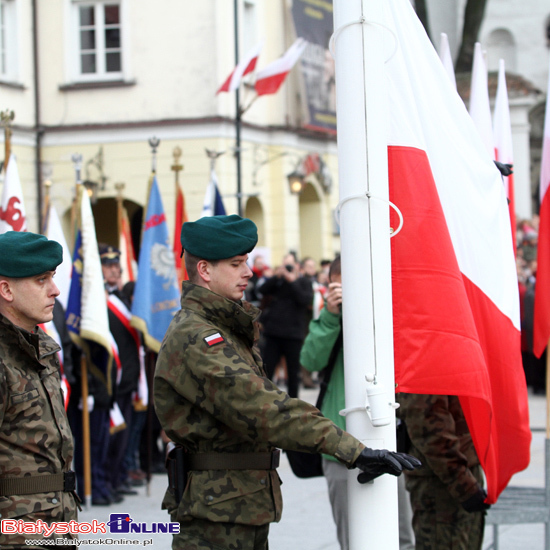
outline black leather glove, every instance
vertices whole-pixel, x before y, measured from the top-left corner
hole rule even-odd
[[[404,453],[397,452],[393,452],[383,449],[378,450],[376,449],[365,448],[361,453],[353,466],[363,471],[357,477],[359,483],[366,483],[386,473],[398,476],[402,473],[403,469],[412,470],[421,466],[421,462],[414,457]]]
[[[465,501],[461,503],[462,506],[468,513],[484,511],[490,508],[490,505],[484,502],[487,497],[487,493],[484,489],[480,488],[477,493]]]

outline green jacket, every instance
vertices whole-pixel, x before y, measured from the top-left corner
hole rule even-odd
[[[333,348],[341,331],[341,314],[336,315],[328,311],[325,306],[321,311],[319,318],[310,322],[309,331],[302,348],[300,356],[300,364],[311,372],[323,370],[327,366]],[[331,376],[321,408],[321,412],[343,430],[346,430],[345,417],[338,413],[345,408],[345,388],[343,346],[337,356]],[[325,457],[334,460],[331,456]]]
[[[61,390],[57,352],[60,348],[57,343],[40,329],[35,333],[30,333],[14,325],[0,314],[0,478],[19,478],[30,475],[57,474],[69,470],[73,455],[73,439],[65,411]],[[77,507],[73,494],[61,492],[0,496],[0,519],[21,519],[27,523],[40,519],[50,522],[67,522],[77,519]],[[44,539],[42,535],[0,535],[0,548],[25,547],[25,539]],[[70,535],[53,535],[49,538],[76,538]]]
[[[257,320],[259,310],[247,302],[237,303],[191,283],[183,282],[181,308],[174,318],[166,334],[158,356],[154,385],[154,403],[159,420],[168,437],[189,452],[265,452],[277,447],[285,449],[327,453],[333,455],[349,467],[353,464],[363,448],[362,444],[321,415],[316,408],[296,398],[291,398],[266,377],[256,343],[259,336]],[[168,490],[162,506],[170,511],[173,520],[182,521],[191,517],[217,522],[229,522],[250,525],[260,525],[280,520],[282,509],[280,480],[275,470],[210,470],[190,472],[182,500],[177,508],[173,497]],[[215,335],[217,343],[209,344],[208,338]]]

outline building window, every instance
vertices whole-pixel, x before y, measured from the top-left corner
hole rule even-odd
[[[74,8],[75,38],[77,55],[74,60],[76,79],[85,81],[104,80],[118,80],[123,78],[123,69],[122,14],[121,1],[106,0],[84,1],[74,0]]]
[[[16,46],[17,42],[16,35],[17,24],[16,23],[16,4],[15,0],[0,0],[0,80],[4,81],[15,82],[17,79],[17,51]]]

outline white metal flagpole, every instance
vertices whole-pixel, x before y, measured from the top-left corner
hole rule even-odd
[[[336,69],[339,183],[340,187],[339,215],[341,238],[346,407],[347,430],[369,447],[395,449],[394,373],[393,364],[393,336],[387,141],[387,108],[385,62],[391,58],[397,45],[394,35],[384,26],[384,0],[334,0],[334,33],[331,43]],[[349,477],[349,522],[351,550],[373,549],[398,550],[398,532],[397,482],[395,477],[388,475],[381,476],[372,483],[361,485],[356,480],[358,470],[351,470]]]

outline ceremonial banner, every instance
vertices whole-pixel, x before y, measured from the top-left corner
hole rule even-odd
[[[120,262],[122,270],[121,277],[123,285],[124,284],[135,281],[137,277],[137,263],[135,259],[135,256],[129,220],[127,211],[123,204],[122,200],[118,200],[117,210],[118,214]]]
[[[47,212],[45,222],[45,234],[48,239],[56,241],[63,247],[63,262],[57,267],[56,271],[55,282],[60,291],[60,295],[57,298],[66,311],[71,283],[72,261],[70,252],[65,238],[57,211],[54,206],[50,203]]]
[[[481,48],[481,44],[477,42],[474,49],[474,56],[471,80],[469,111],[472,118],[488,153],[493,160],[494,158],[494,142],[492,128],[490,105],[488,86],[488,76],[485,62]]]
[[[386,64],[389,97],[388,112],[390,119],[388,151],[390,199],[403,213],[404,227],[391,241],[395,369],[397,392],[458,395],[480,460],[487,478],[488,502],[493,504],[513,474],[529,466],[530,438],[527,392],[520,351],[520,323],[518,288],[507,201],[501,177],[421,24],[408,0],[389,0],[386,9],[388,27],[397,40],[397,51]],[[397,215],[391,213],[391,227],[398,227]]]
[[[173,251],[169,241],[168,229],[156,175],[152,181],[145,219],[138,266],[139,275],[136,283],[132,308],[132,325],[142,332],[146,346],[154,352],[158,352],[165,333],[174,315],[180,309],[180,293],[175,266]]]
[[[23,202],[23,195],[15,158],[12,154],[7,165],[2,192],[2,197],[0,201],[0,233],[4,233],[10,231],[26,231],[27,227],[25,210]]]
[[[107,309],[107,302],[93,216],[89,198],[82,185],[77,186],[79,218],[73,256],[73,266],[70,290],[66,311],[67,327],[74,342],[85,351],[91,373],[105,384],[109,393],[113,392],[112,388],[110,372],[112,361],[111,340]]]
[[[305,116],[307,123],[303,126],[316,130],[336,134],[336,105],[334,61],[328,48],[330,38],[333,32],[333,6],[331,0],[322,0],[314,3],[309,0],[292,0],[292,17],[297,36],[306,40],[308,44],[306,49],[300,60],[301,75],[304,83],[305,107]]]
[[[181,234],[182,224],[188,221],[184,196],[179,184],[176,184],[177,190],[174,231],[173,248],[175,263],[178,276],[178,287],[181,288],[181,282],[188,279],[184,261],[182,257]]]
[[[221,215],[226,215],[226,211],[217,185],[218,181],[214,168],[212,168],[210,180],[205,195],[201,217]]]
[[[512,135],[511,121],[505,73],[505,64],[503,59],[500,59],[498,81],[493,120],[493,132],[495,147],[495,161],[513,166],[514,162],[513,156]],[[508,200],[508,206],[510,218],[512,235],[512,241],[515,251],[516,245],[516,225],[515,206],[514,177],[513,173],[508,176],[502,176]]]
[[[539,195],[540,199],[540,221],[537,254],[537,272],[535,292],[534,323],[534,352],[537,357],[541,356],[546,348],[550,337],[550,195],[549,191],[550,185],[550,71],[549,74],[547,100],[545,114],[544,135],[542,152]]]
[[[456,79],[454,70],[454,66],[451,53],[447,33],[441,33],[441,38],[439,55],[445,69],[451,81],[456,89]]]

